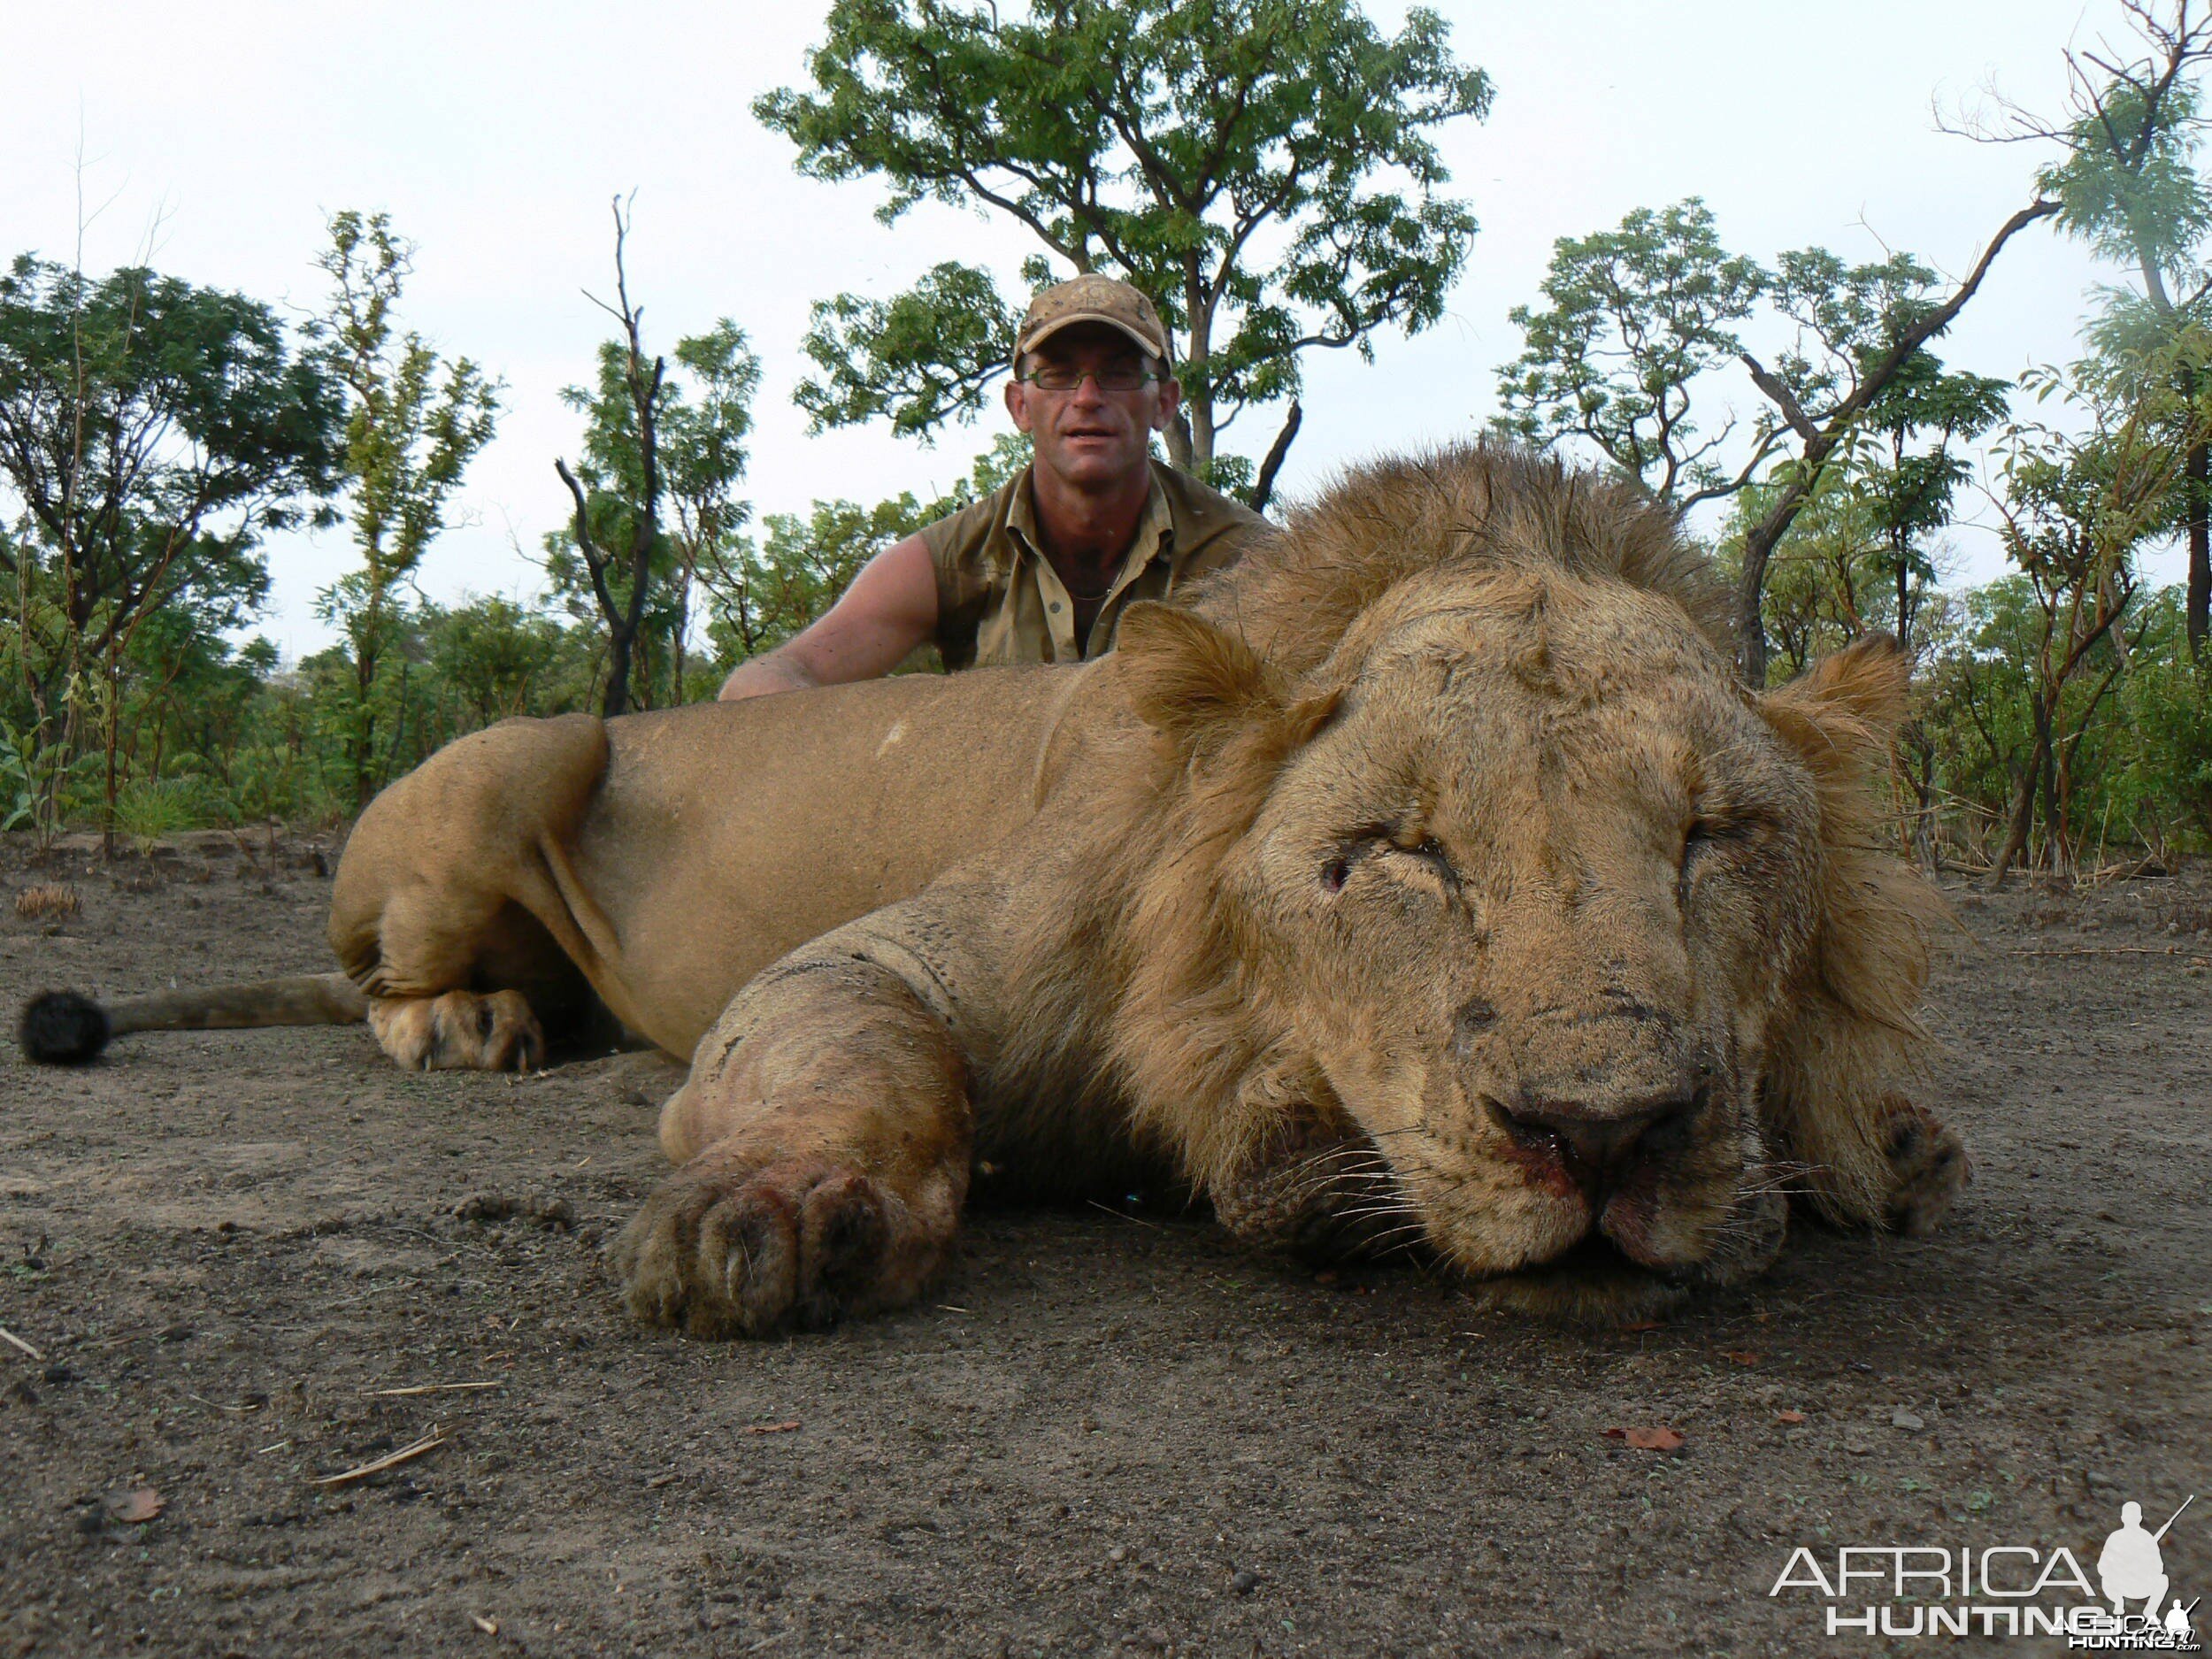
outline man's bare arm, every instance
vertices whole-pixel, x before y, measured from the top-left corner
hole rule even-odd
[[[724,682],[718,699],[732,700],[879,677],[888,672],[913,649],[933,637],[937,620],[936,581],[933,561],[923,541],[917,535],[895,543],[871,559],[829,611],[775,650],[741,664]]]

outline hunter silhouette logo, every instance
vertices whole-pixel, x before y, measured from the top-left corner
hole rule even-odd
[[[2127,1502],[2095,1558],[2095,1585],[2072,1550],[2062,1545],[2050,1550],[2018,1544],[1978,1548],[1926,1546],[1845,1546],[1834,1551],[1833,1571],[1809,1548],[1795,1549],[1768,1594],[1773,1598],[1790,1591],[1813,1591],[1824,1600],[1825,1633],[1906,1636],[2063,1636],[2069,1650],[2200,1652],[2192,1619],[2199,1602],[2174,1596],[2161,1546],[2195,1498],[2192,1494],[2155,1532],[2145,1528],[2141,1504]]]
[[[2189,1615],[2196,1602],[2185,1609],[2177,1596],[2162,1622],[2156,1617],[2170,1586],[2165,1572],[2160,1546],[2170,1529],[2195,1500],[2193,1494],[2154,1534],[2141,1527],[2142,1506],[2131,1501],[2123,1506],[2121,1528],[2108,1536],[2098,1558],[2098,1576],[2114,1617],[2125,1619],[2127,1601],[2141,1599],[2145,1618],[2168,1634],[2187,1640],[2193,1634]]]

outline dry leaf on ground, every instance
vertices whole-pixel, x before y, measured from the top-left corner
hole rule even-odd
[[[108,1500],[109,1513],[119,1522],[135,1525],[150,1522],[161,1514],[165,1506],[165,1500],[151,1487],[139,1487],[127,1492],[111,1494]]]
[[[767,1434],[786,1432],[797,1430],[803,1425],[796,1420],[773,1424],[746,1425],[742,1431],[749,1434]]]
[[[1628,1446],[1639,1449],[1672,1452],[1685,1444],[1685,1437],[1678,1431],[1670,1427],[1609,1427],[1604,1431],[1605,1437],[1624,1440]]]
[[[1776,1419],[1778,1423],[1790,1425],[1802,1425],[1808,1421],[1807,1413],[1794,1409],[1778,1412]]]

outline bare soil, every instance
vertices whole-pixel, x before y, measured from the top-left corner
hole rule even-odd
[[[2212,1591],[2212,880],[2119,883],[2084,897],[1955,895],[1967,929],[1930,998],[1947,1052],[1930,1102],[1966,1135],[1976,1178],[1951,1225],[1924,1242],[1837,1235],[1802,1223],[1778,1270],[1758,1285],[1646,1330],[1563,1330],[1478,1313],[1451,1280],[1406,1269],[1328,1277],[1235,1253],[1206,1221],[1125,1206],[978,1215],[959,1265],[918,1309],[828,1333],[759,1344],[705,1344],[634,1327],[620,1310],[600,1251],[662,1172],[651,1126],[676,1070],[646,1055],[601,1057],[528,1079],[396,1072],[357,1028],[134,1038],[81,1072],[0,1064],[0,1325],[39,1355],[0,1340],[0,1655],[373,1655],[1755,1654],[1834,1649],[1806,1592],[1767,1593],[1800,1544],[2066,1545],[2088,1564],[2129,1497],[2155,1523],[2193,1491],[2202,1495],[2165,1541],[2166,1569],[2183,1600]],[[0,902],[0,1002],[65,984],[101,993],[323,968],[326,887],[308,843],[201,838],[155,859],[0,855],[0,902],[34,882],[73,881],[77,916],[22,919]],[[1606,1430],[1666,1426],[1684,1436],[1678,1452],[1637,1450]],[[378,1474],[316,1484],[436,1435],[438,1444]]]

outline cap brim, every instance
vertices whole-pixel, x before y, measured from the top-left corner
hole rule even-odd
[[[1148,337],[1124,320],[1102,313],[1078,312],[1056,318],[1041,326],[1021,338],[1017,349],[1017,356],[1028,352],[1065,328],[1078,324],[1093,323],[1106,326],[1121,333],[1148,355],[1166,361],[1167,356],[1164,342]]]

